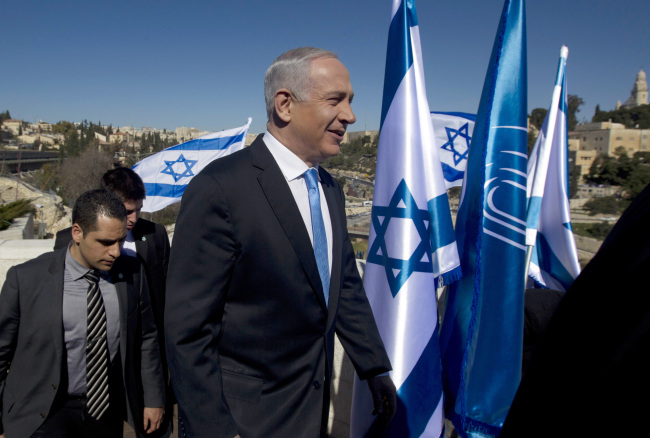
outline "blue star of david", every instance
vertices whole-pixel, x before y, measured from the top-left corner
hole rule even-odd
[[[194,175],[191,170],[194,165],[199,161],[197,160],[188,160],[181,154],[177,160],[173,161],[168,161],[164,160],[166,167],[159,173],[167,174],[171,175],[174,179],[175,182],[184,177],[190,177]],[[176,173],[174,170],[173,165],[177,163],[181,163],[185,165],[185,170],[181,173]]]
[[[419,209],[404,180],[402,180],[395,191],[388,207],[373,206],[371,217],[376,236],[369,251],[367,262],[384,266],[387,279],[394,298],[413,272],[433,273],[433,268],[430,257],[431,249],[429,230],[429,211]],[[385,239],[389,224],[392,218],[404,218],[412,220],[420,238],[420,242],[408,260],[394,258],[389,256]],[[398,207],[402,202],[403,206]]]
[[[468,123],[466,123],[457,130],[449,127],[445,127],[446,132],[448,137],[448,142],[444,144],[441,148],[449,151],[453,153],[453,157],[455,165],[462,161],[467,159],[468,153],[471,137],[468,133]],[[454,142],[459,136],[465,140],[465,150],[461,153],[455,146]],[[460,143],[462,144],[462,140]]]

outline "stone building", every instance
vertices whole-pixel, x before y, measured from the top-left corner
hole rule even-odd
[[[607,122],[585,123],[577,125],[575,131],[569,132],[569,140],[580,140],[575,149],[582,151],[595,151],[613,156],[619,147],[623,147],[630,156],[639,151],[646,152],[650,152],[650,129],[631,129],[627,128],[622,124],[609,121]]]

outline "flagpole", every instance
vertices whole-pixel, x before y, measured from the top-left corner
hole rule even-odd
[[[547,130],[538,154],[539,158],[536,163],[534,171],[534,177],[528,179],[527,184],[528,199],[527,216],[526,243],[527,248],[526,256],[524,283],[524,291],[526,288],[530,262],[532,258],[532,252],[536,242],[540,208],[545,186],[553,139],[554,137],[557,117],[559,110],[559,103],[562,92],[562,86],[568,52],[568,47],[564,44],[561,48],[561,53],[556,80],[552,96],[552,100],[547,122]],[[544,134],[541,129],[539,136]]]

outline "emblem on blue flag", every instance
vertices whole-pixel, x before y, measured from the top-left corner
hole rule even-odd
[[[445,399],[445,412],[462,438],[485,438],[498,436],[519,384],[523,346],[524,290],[526,247],[527,84],[525,6],[524,0],[505,0],[485,80],[470,147],[456,225],[456,235],[464,277],[449,288],[440,333]]]

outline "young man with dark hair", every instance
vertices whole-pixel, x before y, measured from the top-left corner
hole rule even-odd
[[[164,338],[164,321],[165,287],[170,248],[167,232],[163,226],[139,217],[146,194],[145,187],[139,175],[129,168],[119,167],[108,171],[102,176],[101,187],[115,194],[122,202],[126,210],[126,221],[127,233],[121,254],[139,259],[144,267],[148,283],[152,308],[159,337],[159,345],[167,390],[168,405],[166,409],[164,424],[154,437],[168,437],[172,430],[172,419],[174,399],[168,377]],[[54,249],[64,247],[69,243],[72,229],[68,228],[57,233]]]
[[[138,260],[119,256],[126,233],[126,210],[119,198],[106,190],[94,190],[82,194],[76,202],[73,211],[72,239],[68,246],[9,269],[0,297],[0,437],[66,437],[71,436],[99,438],[122,437],[123,420],[128,419],[135,427],[137,437],[143,437],[160,428],[164,414],[165,394],[158,342],[144,272]]]

